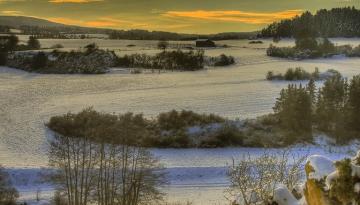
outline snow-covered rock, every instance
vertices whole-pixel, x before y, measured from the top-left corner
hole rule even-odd
[[[352,170],[352,176],[355,177],[359,177],[360,179],[360,166],[359,165],[351,164]]]
[[[354,186],[354,192],[360,194],[360,183],[356,183]]]
[[[287,187],[283,185],[279,185],[274,191],[274,195],[273,198],[274,202],[275,202],[279,205],[299,205],[299,202],[292,194],[287,188]]]
[[[336,170],[334,164],[334,162],[327,158],[319,155],[312,155],[307,159],[307,163],[310,167],[311,165],[312,170],[309,174],[309,179],[313,179],[318,180],[324,179],[327,176],[332,173]]]
[[[338,178],[339,175],[337,171],[335,171],[333,172],[327,176],[325,181],[326,189],[327,190],[329,190],[331,187],[332,182],[337,178]]]

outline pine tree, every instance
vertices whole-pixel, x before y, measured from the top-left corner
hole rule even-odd
[[[349,94],[348,107],[347,105],[348,110],[349,128],[355,131],[360,131],[360,126],[359,128],[360,122],[360,75],[356,75],[358,76],[354,76],[350,83],[349,90]]]
[[[30,36],[27,44],[29,49],[31,49],[36,50],[41,48],[41,46],[39,40],[34,36]]]

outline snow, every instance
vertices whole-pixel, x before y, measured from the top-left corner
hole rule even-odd
[[[360,183],[356,183],[354,186],[354,191],[355,193],[359,193],[360,195]]]
[[[359,165],[351,164],[352,170],[352,175],[353,177],[357,177],[360,178],[360,166]]]
[[[279,205],[299,205],[299,202],[292,194],[288,189],[287,187],[283,185],[279,185],[274,191],[274,198],[273,198],[275,202]]]
[[[323,156],[317,155],[312,155],[307,159],[307,163],[313,168],[313,170],[310,174],[309,172],[309,178],[312,179],[319,180],[323,179],[330,174],[336,170],[334,165],[333,161]]]
[[[22,198],[33,199],[37,186],[41,186],[43,195],[51,195],[51,186],[32,185],[31,179],[27,186],[24,180],[28,176],[33,180],[42,166],[47,166],[47,133],[44,125],[51,116],[72,112],[77,112],[85,107],[92,106],[98,110],[106,112],[141,112],[150,117],[172,109],[189,109],[197,112],[214,113],[233,119],[238,118],[243,119],[256,117],[271,112],[275,99],[281,89],[287,86],[288,82],[269,82],[264,79],[268,70],[284,73],[288,67],[300,66],[311,72],[317,67],[322,71],[333,68],[339,71],[347,78],[360,73],[360,58],[306,60],[299,62],[283,59],[266,57],[265,49],[273,42],[265,40],[263,45],[248,45],[248,40],[221,41],[221,43],[233,46],[229,48],[206,50],[207,55],[214,56],[224,53],[235,57],[238,64],[224,69],[207,70],[195,72],[170,72],[159,75],[146,74],[132,75],[119,73],[100,75],[40,75],[0,66],[0,163],[18,173],[13,178],[19,178],[16,183]],[[171,201],[191,201],[196,204],[224,204],[223,193],[227,185],[225,167],[231,163],[231,159],[240,160],[243,155],[248,153],[252,156],[259,156],[265,149],[247,148],[226,148],[224,149],[152,149],[153,153],[158,156],[169,172],[171,184],[165,189]],[[155,53],[156,41],[131,41],[95,40],[99,46],[106,49],[121,49],[121,55],[139,52]],[[317,145],[302,145],[292,148],[293,152],[302,156],[310,154],[323,154],[334,160],[350,155],[347,150],[359,146],[355,145],[338,147]],[[46,48],[58,43],[64,45],[65,49],[76,49],[92,42],[85,40],[42,39],[41,44]],[[358,45],[360,39],[339,39],[335,41],[340,45],[349,44]],[[289,46],[295,43],[290,40],[282,40],[279,46]],[[130,44],[136,44],[134,48],[126,48]]]
[[[339,175],[337,171],[335,171],[333,172],[326,177],[325,186],[326,184],[326,188],[328,191],[331,187],[332,182],[336,179]]]

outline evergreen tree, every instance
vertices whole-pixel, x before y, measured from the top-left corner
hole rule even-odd
[[[40,52],[38,53],[33,57],[32,62],[32,66],[31,64],[32,69],[37,70],[45,68],[47,64],[48,60],[48,59],[47,55],[43,52]]]
[[[347,118],[349,121],[349,128],[352,130],[359,132],[360,130],[360,82],[360,75],[356,75],[358,76],[354,76],[350,83],[349,90],[349,94],[348,107],[347,105],[348,110],[348,114]]]
[[[347,102],[347,98],[348,94],[347,93],[348,88],[347,81],[339,74],[337,74],[332,77],[326,80],[323,87],[319,91],[318,99],[316,109],[316,116],[317,124],[320,130],[327,131],[339,136],[343,133],[345,124],[345,106]]]
[[[30,36],[27,44],[29,49],[36,50],[40,49],[41,47],[39,40],[34,36]]]
[[[19,41],[18,37],[14,35],[10,35],[12,36],[9,36],[7,41],[6,46],[5,44],[7,50],[11,52],[15,50],[17,45]]]
[[[305,141],[311,139],[312,129],[312,118],[311,97],[306,88],[301,85],[299,87],[295,85],[289,85],[288,88],[282,90],[279,97],[276,102],[274,109],[275,116],[278,118],[280,127],[285,131],[292,133],[290,137],[305,137]],[[299,139],[296,138],[292,139],[285,139],[293,142]]]
[[[308,91],[311,98],[311,102],[313,106],[316,102],[316,87],[314,78],[311,78],[308,83],[306,89],[307,87],[307,91]]]

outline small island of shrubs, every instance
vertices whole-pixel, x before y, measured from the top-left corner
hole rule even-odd
[[[309,79],[318,80],[324,80],[329,78],[335,75],[339,75],[341,74],[337,71],[332,69],[328,69],[326,72],[320,73],[319,69],[316,67],[314,71],[310,73],[310,72],[307,71],[300,67],[296,67],[295,69],[293,68],[289,68],[284,74],[280,73],[276,73],[273,71],[269,71],[266,75],[266,79],[271,81],[272,80],[283,80],[288,81],[307,80],[311,80]]]
[[[250,43],[248,44],[263,44],[263,41],[259,40],[253,40],[248,42]]]
[[[32,51],[40,48],[40,42],[35,38],[31,36],[27,45],[18,45],[18,38],[14,36],[3,37],[3,41],[0,41],[0,65],[4,65],[15,68],[31,72],[61,74],[100,74],[108,72],[111,67],[135,68],[136,69],[133,73],[141,73],[141,69],[163,70],[192,71],[204,69],[205,66],[227,66],[235,63],[234,57],[223,54],[217,57],[211,57],[205,56],[203,50],[190,51],[176,50],[167,50],[168,43],[164,41],[160,41],[158,47],[163,51],[154,55],[140,54],[134,54],[121,56],[117,56],[114,51],[100,49],[95,43],[89,44],[82,49],[69,51],[60,51],[61,45],[54,45],[53,50],[49,52],[41,51]]]

